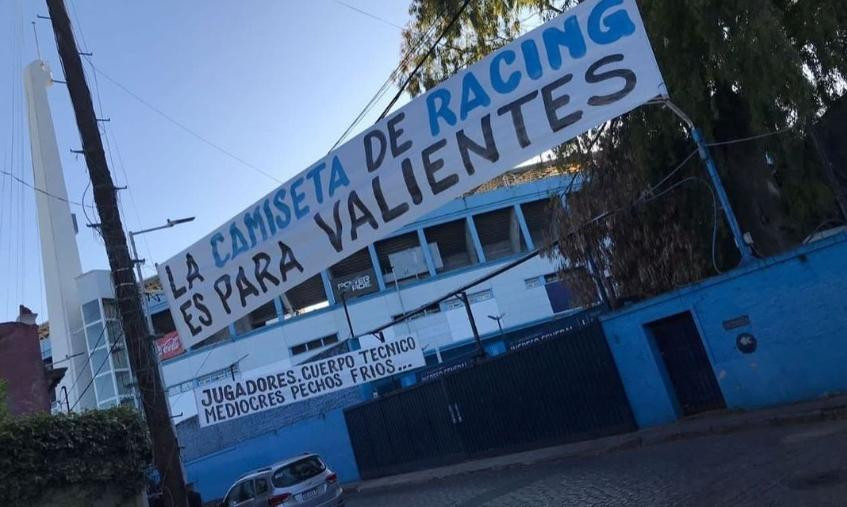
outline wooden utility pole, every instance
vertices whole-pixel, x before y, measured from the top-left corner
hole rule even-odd
[[[165,394],[157,365],[152,338],[148,333],[133,269],[134,260],[130,255],[117,204],[117,192],[110,174],[89,89],[85,79],[82,63],[63,0],[46,0],[60,58],[62,62],[93,190],[94,199],[101,222],[100,228],[110,265],[119,313],[131,366],[136,377],[146,421],[149,429],[154,451],[154,463],[160,473],[166,506],[182,507],[187,505],[185,484],[180,461],[178,444],[171,422]]]

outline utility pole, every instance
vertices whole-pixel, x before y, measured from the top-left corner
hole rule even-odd
[[[753,261],[754,257],[751,247],[746,242],[718,173],[714,160],[711,155],[709,148],[700,131],[695,125],[690,117],[677,106],[669,98],[665,97],[658,101],[663,104],[685,123],[689,130],[692,138],[696,145],[701,159],[705,166],[706,170],[721,206],[733,237],[735,244],[741,255],[741,265],[747,264]]]
[[[46,0],[59,54],[65,73],[65,78],[73,107],[93,190],[94,199],[101,222],[101,231],[110,265],[118,308],[131,366],[136,377],[141,394],[143,410],[154,448],[154,463],[159,472],[166,505],[177,507],[186,507],[187,499],[176,437],[173,430],[151,338],[148,333],[135,278],[133,272],[133,260],[130,255],[117,204],[117,192],[110,174],[89,89],[85,79],[82,63],[63,0]]]

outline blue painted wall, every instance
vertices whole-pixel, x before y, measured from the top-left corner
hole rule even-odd
[[[247,471],[267,465],[286,458],[307,452],[316,452],[324,458],[331,469],[337,473],[341,482],[345,483],[360,480],[342,409],[336,409],[322,416],[312,418],[261,436],[239,442],[237,446],[231,447],[198,459],[185,463],[188,480],[193,482],[205,501],[221,498],[237,478]]]
[[[686,311],[691,312],[729,409],[751,409],[811,399],[839,392],[847,392],[847,235],[840,234],[780,256],[758,261],[751,265],[624,309],[602,318],[603,326],[638,424],[643,427],[673,422],[680,414],[673,389],[652,338],[644,326],[651,322]],[[751,333],[758,339],[758,348],[754,353],[744,354],[736,348],[736,337],[742,333]],[[723,322],[747,315],[750,324],[727,331]]]

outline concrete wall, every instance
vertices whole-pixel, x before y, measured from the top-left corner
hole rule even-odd
[[[733,409],[750,409],[811,399],[847,390],[847,234],[840,235],[801,247],[785,255],[757,261],[751,265],[624,309],[603,318],[603,326],[639,426],[643,427],[672,422],[680,416],[673,389],[646,325],[657,320],[686,311],[692,313],[728,408]],[[750,333],[757,339],[758,349],[745,355],[737,348],[736,339],[740,333]]]
[[[184,449],[181,456],[184,461],[191,461],[238,445],[240,442],[275,432],[279,432],[281,428],[294,425],[309,419],[321,418],[327,413],[353,405],[364,400],[362,388],[352,388],[258,413],[218,424],[201,428],[196,417],[191,418],[176,425],[179,440]],[[193,399],[193,393],[189,392],[187,396]]]
[[[345,483],[360,480],[342,409],[338,408],[329,412],[259,436],[241,441],[236,445],[192,461],[185,461],[188,482],[193,482],[205,501],[221,498],[236,479],[246,471],[268,465],[286,458],[308,452],[315,452],[322,456],[331,469],[337,473],[341,482]]]

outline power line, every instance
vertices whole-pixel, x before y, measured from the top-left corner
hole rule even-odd
[[[74,381],[68,389],[70,391],[76,386],[80,379],[83,373],[88,366],[90,362],[91,358],[91,354],[87,354],[87,356],[85,360],[85,364],[81,370],[77,374]],[[104,317],[103,325],[97,340],[92,348],[93,351],[97,349],[102,341],[105,335],[107,327],[107,322]],[[78,399],[82,397],[81,394]]]
[[[642,191],[629,203],[602,213],[572,228],[564,237],[570,237],[587,227],[624,211],[631,210],[660,198],[690,181],[698,180],[707,185],[712,193],[715,218],[713,229],[713,261],[716,271],[721,272],[714,259],[717,225],[717,203],[714,191],[710,184],[701,178],[692,176],[679,181],[659,193],[654,193],[658,186],[667,181],[668,177],[678,172],[690,159],[692,155],[689,155],[658,183]],[[376,334],[396,324],[404,321],[424,311],[427,307],[453,297],[532,259],[541,253],[541,249],[537,249],[512,262],[494,270],[452,291],[437,299],[429,301],[415,309],[405,313],[388,323],[356,336],[359,337]],[[725,144],[748,141],[762,137],[784,133],[785,129],[758,136],[721,142]],[[551,244],[549,248],[555,248],[559,243],[559,239]]]
[[[100,75],[130,96],[149,109],[162,117],[185,132],[228,157],[278,183],[282,183],[282,181],[270,173],[248,162],[237,155],[213,142],[207,138],[193,130],[180,121],[172,117],[160,109],[144,99],[122,84],[107,74],[88,60],[89,65],[94,69],[95,73]]]
[[[436,27],[434,24],[429,27],[427,31],[420,35],[419,39],[415,43],[413,47],[409,49],[395,68],[377,91],[331,148],[330,151],[334,150],[337,146],[341,144],[349,134],[364,118],[364,117],[385,94],[396,77],[409,60],[413,58],[417,51],[431,36]]]
[[[794,130],[797,126],[792,126],[779,130],[763,134],[746,137],[737,139],[707,143],[707,146],[713,147],[720,146],[729,145],[751,141],[778,135]]]
[[[109,362],[109,357],[113,354],[117,347],[120,342],[117,339],[110,347],[108,351],[103,360],[97,369],[92,375],[91,379],[86,385],[83,390],[79,395],[70,410],[76,407],[93,384],[97,376],[101,371],[105,365]],[[120,395],[117,392],[116,395]]]
[[[0,173],[9,177],[16,182],[25,186],[48,197],[59,200],[66,203],[82,207],[82,208],[95,209],[93,206],[84,204],[80,202],[71,200],[58,196],[47,191],[28,182],[6,170],[0,170]]]
[[[341,0],[331,0],[337,4],[345,7],[361,14],[375,20],[398,29],[403,30],[403,27],[386,19],[345,2]]]
[[[460,8],[424,56],[404,81],[401,85],[397,93],[379,117],[378,121],[383,119],[388,113],[400,97],[415,75],[434,52],[436,48],[443,38],[453,27],[469,4],[471,0],[465,0]]]

